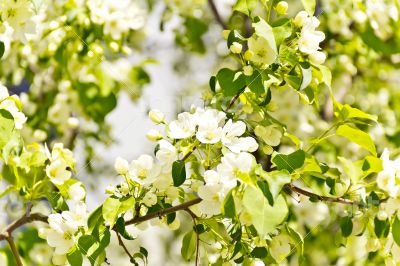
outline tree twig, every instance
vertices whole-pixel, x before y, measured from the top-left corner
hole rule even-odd
[[[353,205],[362,206],[362,203],[358,201],[355,201],[347,199],[340,197],[332,197],[319,195],[308,191],[298,187],[292,184],[288,184],[287,186],[286,184],[286,188],[296,193],[304,195],[308,197],[313,197],[318,199],[319,200],[323,201],[340,203],[349,205]]]
[[[195,266],[198,266],[199,264],[200,252],[200,235],[197,230],[197,216],[188,208],[184,210],[187,212],[188,212],[191,217],[193,221],[194,226],[194,230],[196,234],[196,251],[195,262]]]
[[[117,232],[119,231],[114,230],[116,233],[119,245],[124,249],[125,253],[129,256],[130,260],[133,260],[133,256],[130,253],[128,249],[122,239],[119,233]]]
[[[161,218],[163,216],[179,211],[188,209],[189,207],[197,204],[201,202],[203,200],[200,198],[196,198],[194,199],[186,202],[179,205],[164,209],[140,217],[136,217],[130,220],[126,221],[126,225],[138,224],[139,223],[150,220],[157,217]]]
[[[215,4],[213,0],[208,0],[209,5],[216,20],[221,26],[224,30],[228,29],[228,27],[226,23],[225,23],[221,17]]]
[[[18,266],[23,266],[20,255],[16,246],[11,235],[11,234],[5,238],[9,244],[10,247],[15,259]]]
[[[8,225],[3,231],[0,235],[0,241],[5,239],[6,241],[7,237],[11,235],[13,231],[21,226],[31,222],[38,221],[46,223],[48,223],[47,218],[48,220],[48,217],[38,213],[31,213],[28,217],[27,214],[26,214],[17,220]]]

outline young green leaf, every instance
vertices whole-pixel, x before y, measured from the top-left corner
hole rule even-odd
[[[340,222],[340,226],[342,233],[343,237],[349,237],[352,232],[353,228],[353,224],[351,218],[352,217],[347,216],[346,217],[342,217]]]
[[[282,154],[275,154],[272,159],[272,162],[277,166],[278,170],[286,170],[290,172],[288,173],[291,173],[295,170],[303,166],[305,159],[305,152],[302,150],[298,150],[288,155]]]
[[[375,157],[376,155],[376,149],[373,141],[369,134],[364,132],[359,129],[352,127],[348,125],[344,124],[344,125],[339,126],[336,131],[336,135],[342,136],[348,139],[348,140],[357,144],[373,154]]]
[[[113,196],[108,198],[107,198],[103,204],[102,208],[102,212],[104,220],[108,222],[110,225],[111,229],[114,225],[119,215],[133,208],[135,204],[135,198],[131,197],[122,198],[118,198]]]
[[[76,249],[72,252],[67,254],[67,259],[70,265],[73,266],[81,266],[83,262],[83,260],[82,253],[78,250],[80,249]]]
[[[216,77],[224,95],[227,96],[234,96],[242,90],[246,85],[246,80],[243,74],[237,74],[237,72],[227,68],[223,68],[217,73]]]
[[[396,214],[395,217],[394,221],[392,225],[392,232],[393,238],[395,242],[399,247],[400,245],[400,221],[397,216]]]
[[[186,179],[186,175],[185,162],[181,160],[177,160],[173,163],[172,170],[172,174],[173,182],[174,186],[178,187],[184,183]]]
[[[304,8],[310,16],[313,16],[315,11],[316,4],[316,0],[301,0],[302,3]]]
[[[265,237],[269,233],[273,231],[279,224],[283,222],[288,213],[288,208],[284,197],[280,195],[275,201],[274,206],[270,206],[270,205],[261,190],[253,186],[249,185],[246,189],[243,196],[243,204],[246,210],[250,214],[252,221],[252,223],[260,236]]]
[[[183,238],[181,250],[181,254],[184,259],[188,261],[192,258],[195,252],[196,248],[196,233],[193,231],[189,231],[191,232],[186,233],[184,237]]]

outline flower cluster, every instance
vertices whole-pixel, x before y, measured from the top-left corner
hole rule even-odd
[[[109,35],[115,40],[119,40],[122,36],[127,34],[129,30],[136,30],[142,28],[145,22],[145,14],[144,10],[139,7],[137,3],[127,0],[116,1],[110,0],[94,0],[87,3],[90,13],[91,20],[96,24],[103,25],[104,27],[104,34]]]
[[[50,163],[46,168],[46,173],[49,178],[53,184],[57,185],[61,185],[69,179],[71,178],[72,174],[72,170],[74,166],[75,160],[71,151],[64,148],[62,143],[58,143],[54,145],[51,155],[48,151],[48,156]]]
[[[321,52],[319,46],[320,42],[322,42],[325,38],[325,33],[316,30],[320,23],[316,17],[310,17],[306,11],[300,11],[294,19],[294,24],[301,29],[300,37],[298,41],[298,46],[300,51],[305,54],[308,55],[311,62],[317,64],[321,64],[325,62],[326,57],[325,53]]]
[[[0,3],[0,41],[4,43],[6,47],[10,48],[10,43],[14,40],[18,40],[27,43],[29,35],[34,35],[36,32],[36,24],[34,20],[33,21],[34,13],[33,11],[34,7],[33,2],[28,0],[20,0],[12,1],[2,0]]]

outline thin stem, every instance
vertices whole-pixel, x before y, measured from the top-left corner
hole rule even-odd
[[[296,193],[304,195],[308,197],[314,197],[322,201],[334,202],[339,203],[350,205],[353,205],[362,206],[362,203],[358,201],[355,201],[347,199],[340,197],[332,197],[319,195],[308,191],[298,187],[292,184],[289,184],[285,187],[292,191]]]
[[[209,4],[213,14],[217,22],[221,25],[224,30],[228,29],[228,27],[226,23],[225,23],[221,17],[215,4],[213,0],[208,0],[208,2]]]
[[[188,208],[184,210],[187,212],[188,212],[191,217],[193,221],[194,226],[194,230],[196,234],[196,253],[195,262],[195,266],[197,266],[199,265],[200,253],[200,235],[197,231],[197,218],[198,218],[193,211],[192,211]]]
[[[125,252],[128,256],[131,259],[129,260],[133,260],[133,256],[130,253],[128,249],[122,239],[120,235],[117,231],[115,231],[116,233],[119,245],[123,248]]]
[[[179,211],[188,209],[189,207],[197,204],[201,202],[203,200],[200,198],[196,198],[194,199],[189,201],[176,206],[175,206],[157,211],[141,217],[136,217],[130,220],[126,221],[126,225],[138,224],[139,223],[153,219],[158,217],[160,218],[163,216]]]
[[[5,238],[9,244],[10,247],[15,259],[18,266],[23,266],[23,264],[17,248],[15,244],[11,235],[11,234]]]

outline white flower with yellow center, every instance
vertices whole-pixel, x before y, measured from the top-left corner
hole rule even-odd
[[[307,18],[306,18],[303,24],[303,28],[302,28],[300,37],[298,41],[299,50],[304,53],[309,55],[313,54],[320,49],[319,47],[319,43],[323,41],[325,37],[324,33],[320,31],[315,30],[318,26],[320,22],[319,21],[316,17],[309,17]]]
[[[168,134],[171,138],[176,139],[182,139],[190,137],[194,135],[196,128],[196,123],[193,114],[187,113],[189,112],[185,112],[178,115],[178,119],[171,122],[168,127]]]
[[[222,129],[223,128],[219,127],[218,122],[214,119],[210,119],[212,120],[204,120],[199,123],[198,133],[197,131],[196,136],[196,137],[201,143],[210,144],[214,144],[220,141],[221,137]]]
[[[229,153],[223,156],[221,160],[221,163],[217,166],[217,170],[220,175],[222,179],[224,184],[230,183],[231,184],[235,184],[237,179],[242,177],[250,172],[253,168],[255,164],[255,160],[254,156],[250,154],[245,152],[238,153],[240,154]]]
[[[130,165],[129,176],[136,182],[142,185],[147,185],[153,182],[160,173],[160,166],[154,163],[154,159],[151,156],[147,155],[141,155],[137,160],[133,160]]]
[[[215,170],[209,170],[204,173],[205,184],[200,186],[198,189],[198,195],[202,200],[198,206],[201,213],[207,216],[211,216],[219,214],[221,211],[221,205],[225,197],[231,186],[225,187],[226,184],[223,182],[220,176]]]
[[[46,169],[46,173],[49,178],[50,178],[51,182],[57,185],[61,185],[66,181],[71,178],[72,173],[68,170],[68,166],[64,160],[60,158],[53,161],[52,161],[50,165],[47,165]]]
[[[277,57],[277,54],[274,48],[270,46],[269,42],[265,39],[261,37],[257,38],[253,36],[248,41],[248,45],[249,49],[253,54],[251,58],[251,61],[257,64],[260,64],[262,68],[265,68],[274,63]]]
[[[78,226],[73,217],[72,213],[68,211],[61,212],[63,213],[50,214],[48,220],[50,228],[42,228],[40,235],[46,239],[49,246],[55,248],[54,253],[60,255],[68,253],[72,246],[74,246],[76,240],[74,236],[78,229]]]
[[[245,133],[246,127],[245,123],[241,121],[233,122],[230,118],[223,128],[222,132],[221,141],[223,145],[227,147],[233,152],[238,153],[242,151],[253,152],[258,149],[258,145],[254,138],[250,137],[239,137]]]

